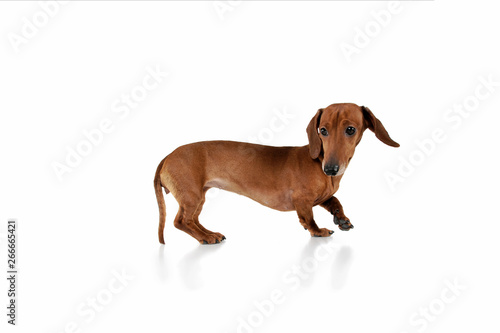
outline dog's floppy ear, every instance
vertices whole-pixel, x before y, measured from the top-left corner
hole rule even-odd
[[[309,143],[309,150],[311,158],[315,159],[319,157],[321,150],[321,141],[318,132],[318,128],[323,109],[319,109],[316,114],[311,120],[306,129],[308,137]]]
[[[375,133],[375,135],[379,140],[388,145],[394,147],[400,147],[399,143],[398,143],[391,139],[387,131],[379,119],[377,119],[368,107],[361,106],[361,110],[362,110],[366,125],[371,131]]]

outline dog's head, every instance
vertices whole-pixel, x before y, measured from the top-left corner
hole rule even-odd
[[[340,104],[333,104],[321,110],[320,108],[307,127],[307,131],[309,142],[309,150],[311,158],[321,160],[323,171],[328,176],[339,176],[344,173],[354,153],[355,148],[360,141],[364,132],[367,128],[374,132],[377,138],[384,143],[393,147],[399,147],[399,144],[391,139],[388,133],[382,124],[367,107],[349,103],[344,103]]]

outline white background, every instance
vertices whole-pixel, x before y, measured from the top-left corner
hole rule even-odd
[[[221,15],[211,2],[80,2],[60,5],[57,13],[16,51],[9,38],[22,34],[23,26],[42,10],[36,2],[0,3],[0,155],[0,220],[19,219],[19,290],[18,327],[6,325],[6,280],[1,278],[1,327],[13,332],[237,332],[242,319],[253,324],[239,332],[446,332],[497,331],[500,293],[498,263],[500,227],[498,213],[498,134],[500,89],[498,85],[461,122],[444,119],[449,109],[473,99],[481,77],[499,82],[498,11],[480,1],[466,5],[451,1],[403,2],[388,24],[377,31],[373,13],[389,8],[386,2],[235,2]],[[177,205],[172,195],[167,196],[166,246],[160,246],[157,239],[158,212],[153,187],[154,172],[161,159],[181,144],[203,140],[223,139],[282,145],[306,145],[305,127],[318,108],[342,101],[369,106],[402,148],[394,149],[382,144],[367,130],[337,194],[356,229],[344,233],[333,225],[330,213],[315,207],[315,219],[320,226],[335,228],[333,237],[313,240],[301,227],[295,214],[270,210],[248,199],[227,192],[211,193],[200,220],[208,228],[228,237],[222,245],[202,246],[172,225]],[[64,162],[68,150],[85,140],[82,132],[97,128],[103,119],[111,119],[114,127],[81,163],[59,181],[51,165]],[[113,112],[113,103],[142,83],[149,66],[169,73],[167,78],[124,118]],[[341,50],[342,42],[353,45],[357,34],[368,26],[373,28],[369,42],[348,60]],[[419,165],[392,188],[386,179],[387,172],[395,173],[412,155]],[[415,142],[428,140],[437,128],[447,137],[425,156]],[[107,289],[117,271],[133,277],[121,291],[111,295]],[[277,131],[267,131],[277,109],[295,115]],[[107,302],[93,317],[76,312],[97,296]],[[268,304],[273,289],[283,293],[282,302],[262,314],[254,302]],[[1,222],[1,257],[5,261],[5,222]],[[431,306],[432,320],[424,320],[417,313]],[[305,277],[290,272],[293,267],[310,270]],[[448,283],[458,283],[466,289],[451,293]]]

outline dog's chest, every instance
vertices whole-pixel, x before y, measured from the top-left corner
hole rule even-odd
[[[317,191],[315,194],[316,199],[315,204],[318,204],[327,200],[333,196],[337,191],[339,187],[342,176],[338,176],[340,177],[328,177],[322,185],[317,187]]]

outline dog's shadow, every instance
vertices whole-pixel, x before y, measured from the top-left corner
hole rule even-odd
[[[303,266],[308,262],[310,263],[316,261],[317,268],[307,271],[308,277],[302,280],[301,286],[307,287],[312,285],[317,275],[317,271],[321,270],[319,266],[324,266],[331,263],[331,284],[332,288],[337,290],[343,288],[347,280],[350,268],[353,261],[353,250],[351,246],[347,245],[340,245],[333,243],[333,239],[327,238],[311,238],[306,244],[300,253],[298,263]],[[178,263],[177,267],[182,280],[187,288],[193,290],[203,287],[203,273],[202,264],[203,260],[218,251],[225,243],[214,245],[200,245],[195,248],[183,256]],[[164,281],[168,275],[166,269],[159,269],[160,276]],[[163,251],[163,247],[160,247],[159,256],[160,262],[164,262]]]
[[[339,250],[332,266],[332,287],[337,290],[342,288],[345,284],[347,280],[350,268],[353,262],[353,250],[351,246],[346,245],[342,245]]]
[[[220,249],[225,244],[223,243],[219,244],[209,245],[200,245],[188,253],[179,261],[178,266],[179,272],[183,281],[188,289],[197,289],[203,286],[203,282],[202,278],[203,274],[201,266],[204,257],[210,256]]]
[[[323,262],[330,262],[333,256],[333,262],[331,268],[331,281],[333,289],[340,289],[345,285],[353,259],[353,250],[351,246],[347,245],[338,245],[334,243],[332,238],[311,238],[304,247],[301,253],[299,261],[300,264],[305,267],[306,263],[316,262],[316,269],[309,269],[307,278],[303,279],[302,286],[307,287],[312,285],[317,275],[318,269],[326,263]]]
[[[165,282],[168,278],[168,272],[167,265],[165,257],[165,246],[166,245],[162,244],[159,247],[158,254],[158,258],[159,262],[158,267],[158,274],[161,281]]]

